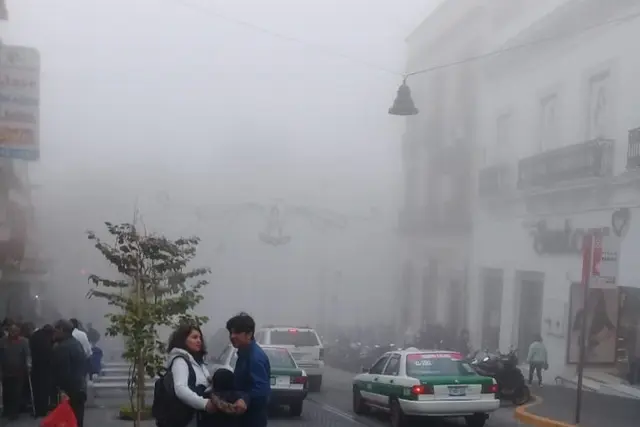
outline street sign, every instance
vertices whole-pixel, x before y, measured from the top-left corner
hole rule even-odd
[[[40,156],[39,143],[40,70],[40,56],[38,50],[29,47],[5,45],[0,45],[0,157],[19,159],[33,161],[38,160]]]
[[[607,236],[598,236],[594,239],[595,243],[593,254],[593,266],[591,287],[596,288],[606,288],[615,287],[617,284],[620,246],[621,238],[615,235],[609,235]]]

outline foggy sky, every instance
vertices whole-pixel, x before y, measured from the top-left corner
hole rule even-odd
[[[247,299],[256,286],[281,292],[312,284],[320,269],[342,270],[352,295],[350,308],[361,307],[365,292],[375,302],[386,297],[397,277],[394,265],[395,223],[400,191],[400,138],[403,121],[386,114],[401,78],[380,68],[403,73],[405,64],[404,37],[423,19],[436,2],[428,0],[375,1],[371,0],[245,0],[223,1],[189,0],[8,0],[11,21],[2,27],[4,42],[38,47],[42,57],[41,130],[42,160],[32,168],[32,178],[42,187],[35,193],[41,234],[55,265],[51,276],[57,300],[82,302],[83,279],[79,271],[105,270],[82,233],[87,229],[101,230],[101,221],[130,221],[136,199],[148,224],[173,233],[199,233],[203,239],[202,264],[216,264],[218,281],[208,290],[211,302],[232,284],[241,287]],[[355,227],[332,239],[303,225],[293,225],[294,244],[278,252],[259,244],[255,236],[262,222],[254,218],[225,230],[224,224],[197,224],[191,215],[194,205],[268,200],[276,196],[297,203],[329,207],[348,213],[362,213],[374,205],[384,213],[377,223]],[[233,21],[245,21],[305,42],[290,42]],[[74,315],[87,316],[95,310],[86,304],[76,305]],[[171,210],[157,203],[163,193],[171,200]],[[225,241],[227,254],[221,257],[216,248]]]

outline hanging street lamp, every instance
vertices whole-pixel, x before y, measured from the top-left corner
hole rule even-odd
[[[420,112],[416,107],[413,100],[411,96],[411,91],[406,82],[406,76],[401,85],[399,86],[396,97],[393,104],[389,110],[389,114],[399,116],[411,116],[416,115]]]

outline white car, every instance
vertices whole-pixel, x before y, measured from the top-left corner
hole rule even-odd
[[[469,427],[483,427],[490,413],[498,409],[501,403],[497,397],[498,387],[494,379],[479,375],[463,358],[461,354],[455,352],[428,350],[419,350],[415,348],[388,352],[382,356],[368,369],[353,378],[353,411],[357,414],[364,414],[372,408],[390,412],[393,427],[402,427],[406,425],[407,417],[433,417],[437,418],[464,417]]]
[[[307,327],[273,326],[260,328],[255,334],[255,339],[261,345],[271,345],[288,348],[299,367],[305,370],[309,378],[309,391],[319,391],[321,387],[324,370],[324,347],[318,335],[314,329]]]
[[[261,347],[267,356],[269,360],[271,368],[271,389],[270,404],[274,406],[288,406],[291,415],[296,416],[300,416],[303,408],[303,403],[306,398],[308,390],[307,383],[308,378],[306,372],[298,366],[286,347],[261,345]],[[237,360],[237,351],[233,346],[228,345],[213,363],[212,368],[213,375],[219,369],[226,369],[234,371]]]

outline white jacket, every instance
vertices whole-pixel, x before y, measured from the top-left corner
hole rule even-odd
[[[72,336],[81,343],[83,349],[87,358],[91,357],[92,355],[92,347],[85,332],[82,331],[76,328],[72,331]]]
[[[207,405],[208,399],[202,397],[189,388],[188,383],[188,379],[189,373],[188,366],[184,359],[180,358],[173,363],[171,370],[173,378],[175,393],[178,399],[187,405],[199,411],[204,411]],[[186,357],[190,362],[195,373],[195,386],[202,385],[208,388],[210,383],[210,374],[205,364],[198,364],[192,356],[186,350],[175,348],[169,353],[169,355],[166,367],[168,368],[174,358],[178,355]]]

